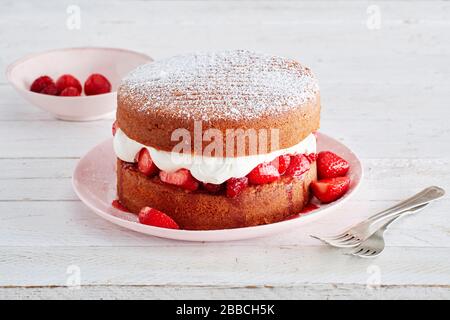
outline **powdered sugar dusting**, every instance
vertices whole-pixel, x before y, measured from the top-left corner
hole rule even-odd
[[[319,89],[317,82],[310,70],[294,60],[242,50],[208,53],[195,53],[176,56],[166,59],[153,62],[139,67],[130,73],[123,81],[119,90],[119,99],[132,99],[130,104],[140,112],[160,112],[166,116],[195,120],[210,121],[221,119],[238,121],[242,119],[257,118],[279,114],[298,107],[310,99],[314,99]]]

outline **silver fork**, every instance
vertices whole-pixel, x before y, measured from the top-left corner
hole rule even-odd
[[[357,256],[367,258],[373,258],[378,256],[385,248],[384,233],[389,225],[401,217],[414,213],[421,210],[429,204],[424,204],[403,212],[394,217],[389,220],[379,229],[372,235],[364,241],[360,243],[357,247],[346,253]]]
[[[394,206],[382,211],[359,223],[351,227],[342,233],[334,236],[318,236],[310,235],[313,237],[333,246],[345,248],[346,247],[355,247],[375,233],[386,221],[400,213],[404,212],[437,199],[443,196],[446,192],[441,188],[436,186],[432,186],[425,189],[413,196],[401,202]]]

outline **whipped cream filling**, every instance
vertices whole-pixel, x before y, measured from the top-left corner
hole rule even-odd
[[[316,152],[316,139],[314,135],[310,134],[298,144],[286,149],[281,149],[265,154],[237,157],[211,157],[199,155],[185,154],[158,150],[152,147],[144,145],[130,138],[121,130],[117,129],[113,142],[114,150],[117,157],[123,161],[128,162],[135,162],[135,156],[142,148],[146,148],[149,152],[152,159],[158,168],[167,172],[173,172],[183,168],[190,170],[191,174],[199,181],[207,183],[220,184],[233,177],[238,178],[245,176],[258,165],[264,162],[269,162],[281,155],[288,154],[308,154]]]

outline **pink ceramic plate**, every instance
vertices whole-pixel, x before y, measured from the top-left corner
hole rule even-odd
[[[341,205],[353,195],[361,182],[363,172],[360,160],[351,150],[338,141],[322,133],[317,133],[318,150],[331,150],[345,158],[350,164],[350,170],[349,175],[352,182],[349,190],[344,197],[330,204],[324,205],[310,213],[293,219],[271,224],[252,227],[229,229],[201,231],[175,230],[149,226],[138,223],[136,215],[118,210],[111,206],[112,201],[116,198],[116,177],[115,170],[116,158],[112,145],[112,138],[96,146],[81,159],[75,169],[73,177],[73,184],[75,191],[79,197],[87,206],[104,219],[126,228],[149,235],[171,239],[191,241],[227,241],[245,239],[269,235],[293,228],[299,228],[303,225],[316,219],[330,212],[335,208]]]

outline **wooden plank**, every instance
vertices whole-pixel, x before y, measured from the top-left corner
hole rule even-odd
[[[435,286],[424,286],[412,285],[396,286],[386,285],[374,288],[363,285],[337,284],[306,284],[291,286],[263,287],[247,287],[207,286],[178,286],[174,285],[156,286],[100,286],[82,286],[78,289],[63,287],[0,287],[0,298],[5,299],[86,299],[130,299],[134,300],[149,299],[218,299],[235,300],[248,299],[252,300],[279,299],[289,300],[294,299],[340,299],[344,300],[353,299],[402,299],[406,300],[413,299],[449,299],[450,295],[448,286],[441,285]]]
[[[136,247],[130,246],[109,248],[105,247],[0,247],[0,274],[8,274],[0,279],[0,286],[64,286],[77,275],[82,285],[132,285],[169,286],[173,285],[246,287],[251,286],[293,286],[305,284],[325,284],[332,283],[365,285],[375,283],[382,285],[393,285],[450,286],[450,248],[391,247],[382,255],[375,260],[358,258],[346,255],[333,248],[301,246],[285,248],[269,246],[232,246],[195,244],[188,246],[169,245],[164,247]]]

